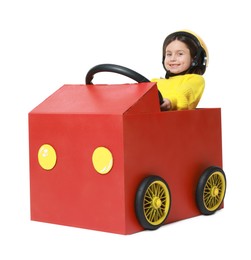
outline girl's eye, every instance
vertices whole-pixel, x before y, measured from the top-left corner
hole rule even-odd
[[[170,57],[171,55],[171,53],[166,53],[166,57]]]

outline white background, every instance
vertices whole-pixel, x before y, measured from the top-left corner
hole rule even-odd
[[[1,0],[0,5],[0,80],[1,94],[0,161],[1,165],[0,176],[0,259],[88,259],[99,259],[228,259],[250,259],[250,165],[250,110],[249,105],[251,44],[250,37],[250,27],[251,21],[248,1],[215,1],[187,0],[172,1],[164,0],[147,1],[127,0],[55,1]],[[209,66],[205,74],[206,88],[199,107],[222,107],[223,157],[223,168],[227,176],[227,191],[224,209],[209,217],[202,216],[167,225],[153,232],[146,231],[127,236],[42,223],[30,221],[29,196],[28,118],[28,113],[47,97],[64,84],[84,84],[86,72],[93,66],[102,63],[113,63],[126,66],[137,71],[148,78],[165,76],[161,61],[162,43],[167,34],[180,29],[191,29],[202,37],[207,44],[210,54]]]

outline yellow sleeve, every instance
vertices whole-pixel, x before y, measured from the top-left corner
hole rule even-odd
[[[172,110],[195,109],[199,102],[204,91],[205,83],[204,79],[201,75],[193,74],[185,74],[187,75],[175,76],[168,79],[154,79],[151,81],[157,82],[157,85],[164,98],[170,99],[172,106]]]

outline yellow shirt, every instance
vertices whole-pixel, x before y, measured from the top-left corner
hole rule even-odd
[[[173,76],[167,79],[159,79],[155,78],[150,81],[156,82],[157,86],[163,97],[169,99],[171,102],[172,107],[171,110],[195,109],[198,104],[201,97],[203,93],[205,85],[205,80],[201,75],[195,74],[187,74],[183,75]]]

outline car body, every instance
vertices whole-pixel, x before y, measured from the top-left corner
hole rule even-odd
[[[31,220],[102,231],[121,234],[130,234],[149,229],[156,229],[162,225],[204,214],[198,206],[198,194],[203,194],[203,187],[197,187],[203,173],[209,169],[223,174],[220,201],[211,213],[222,208],[226,186],[222,163],[221,108],[201,108],[193,110],[173,111],[161,112],[159,106],[157,85],[151,81],[146,83],[101,85],[64,85],[29,113],[29,140]],[[164,204],[161,219],[149,221],[144,209],[145,192],[150,184],[155,182],[164,188],[164,201],[154,195],[155,207],[158,211]],[[218,195],[218,187],[213,194]],[[206,210],[206,214],[211,212]]]

